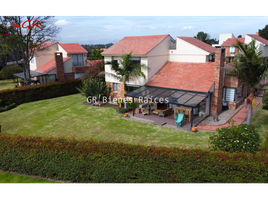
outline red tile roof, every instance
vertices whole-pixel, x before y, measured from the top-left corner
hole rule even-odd
[[[208,44],[197,39],[193,37],[176,37],[179,38],[193,45],[206,51],[211,53],[215,53],[215,48]]]
[[[55,68],[56,68],[55,59],[52,60],[43,65],[39,67],[34,71],[36,71],[44,73],[48,73],[49,72]],[[64,57],[63,60],[63,62],[65,62],[70,59],[72,58],[70,57]]]
[[[162,41],[167,37],[170,35],[168,34],[164,34],[166,35],[158,35],[138,36],[133,36],[125,37],[121,40],[116,43],[107,49],[102,52],[102,55],[113,54],[129,54],[130,52],[134,52],[131,54],[136,55],[145,55],[150,51]]]
[[[75,43],[59,43],[60,46],[68,53],[87,53],[89,52],[80,45],[81,44]]]
[[[101,62],[104,60],[87,60],[86,63],[87,66],[91,66]]]
[[[244,43],[245,42],[245,38],[229,38],[220,46],[232,46],[236,44],[238,40],[239,41],[241,41],[239,42]]]
[[[214,82],[214,68],[215,62],[197,63],[174,62],[167,62],[145,85],[154,86],[178,89],[208,92]]]
[[[257,35],[253,34],[246,34],[249,36],[264,44],[267,45],[268,45],[268,40],[265,39]]]

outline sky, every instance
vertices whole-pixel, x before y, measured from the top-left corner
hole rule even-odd
[[[219,39],[219,33],[233,33],[236,38],[239,34],[245,37],[245,34],[255,34],[259,29],[263,29],[268,23],[268,16],[55,16],[55,24],[61,28],[61,30],[56,39],[60,42],[65,43],[95,44],[114,43],[126,36],[158,35],[161,34],[170,34],[174,39],[178,36],[189,36],[191,37],[196,36],[199,31],[202,31],[209,34],[211,38]]]

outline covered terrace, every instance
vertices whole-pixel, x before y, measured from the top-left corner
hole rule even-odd
[[[166,123],[175,125],[175,121],[176,113],[179,113],[181,111],[189,111],[188,116],[186,115],[181,127],[190,128],[198,124],[200,120],[204,119],[205,117],[209,115],[210,99],[210,92],[203,92],[197,91],[168,88],[152,86],[145,85],[131,92],[125,94],[125,97],[132,97],[133,107],[133,116],[135,115],[134,100],[140,102],[140,107],[147,108],[149,112],[148,115],[136,114],[136,118],[137,117],[154,120],[155,124],[162,125]],[[169,115],[163,115],[163,111],[168,108],[173,110],[167,114]],[[157,103],[156,107],[152,108],[152,103]]]

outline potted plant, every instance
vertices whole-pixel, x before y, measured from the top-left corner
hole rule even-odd
[[[190,129],[194,132],[198,131],[197,130],[197,127],[193,127]]]
[[[124,117],[128,117],[128,113],[124,113]]]

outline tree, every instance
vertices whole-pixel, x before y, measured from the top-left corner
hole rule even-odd
[[[142,71],[142,69],[149,69],[146,65],[142,64],[133,64],[132,61],[132,51],[130,54],[126,54],[122,55],[121,59],[117,60],[119,61],[119,63],[115,61],[105,63],[111,65],[111,68],[115,73],[116,74],[110,73],[109,74],[117,79],[121,82],[123,83],[124,91],[124,95],[126,92],[127,87],[125,83],[131,80],[134,80],[139,77],[141,77],[146,78],[145,74]],[[125,109],[126,107],[126,99],[125,102]]]
[[[105,82],[105,76],[99,76],[99,74],[104,75],[104,61],[101,61],[97,60],[95,61],[91,61],[89,65],[90,67],[88,71],[87,69],[87,71],[82,77],[83,80],[89,80],[96,79],[96,78],[100,80],[101,81]]]
[[[242,38],[242,35],[238,35],[238,38]]]
[[[204,42],[210,45],[211,45],[210,39],[210,35],[207,33],[205,33],[201,31],[202,32],[198,32],[196,37],[195,35],[194,38],[195,38]]]
[[[92,52],[89,57],[89,60],[98,60],[103,59],[103,56],[100,54],[104,51],[103,50],[93,49]]]
[[[256,40],[252,40],[249,44],[241,43],[239,40],[234,46],[240,50],[241,54],[238,54],[235,58],[233,63],[234,67],[232,71],[237,77],[239,79],[243,81],[249,85],[251,93],[247,100],[249,104],[247,123],[247,124],[251,125],[252,109],[252,99],[254,96],[254,92],[257,85],[263,78],[264,75],[268,68],[268,64],[267,59],[261,57],[262,53],[256,46]]]
[[[268,25],[266,25],[265,28],[261,29],[259,29],[259,36],[268,40]]]
[[[31,83],[30,68],[30,62],[33,57],[34,52],[38,50],[45,50],[46,48],[44,44],[46,40],[54,38],[60,29],[54,25],[53,17],[49,16],[0,16],[0,42],[3,50],[8,53],[8,52],[13,56],[13,60],[16,61],[18,66],[20,66],[24,73],[26,85]],[[23,65],[21,65],[17,62],[23,58]]]

